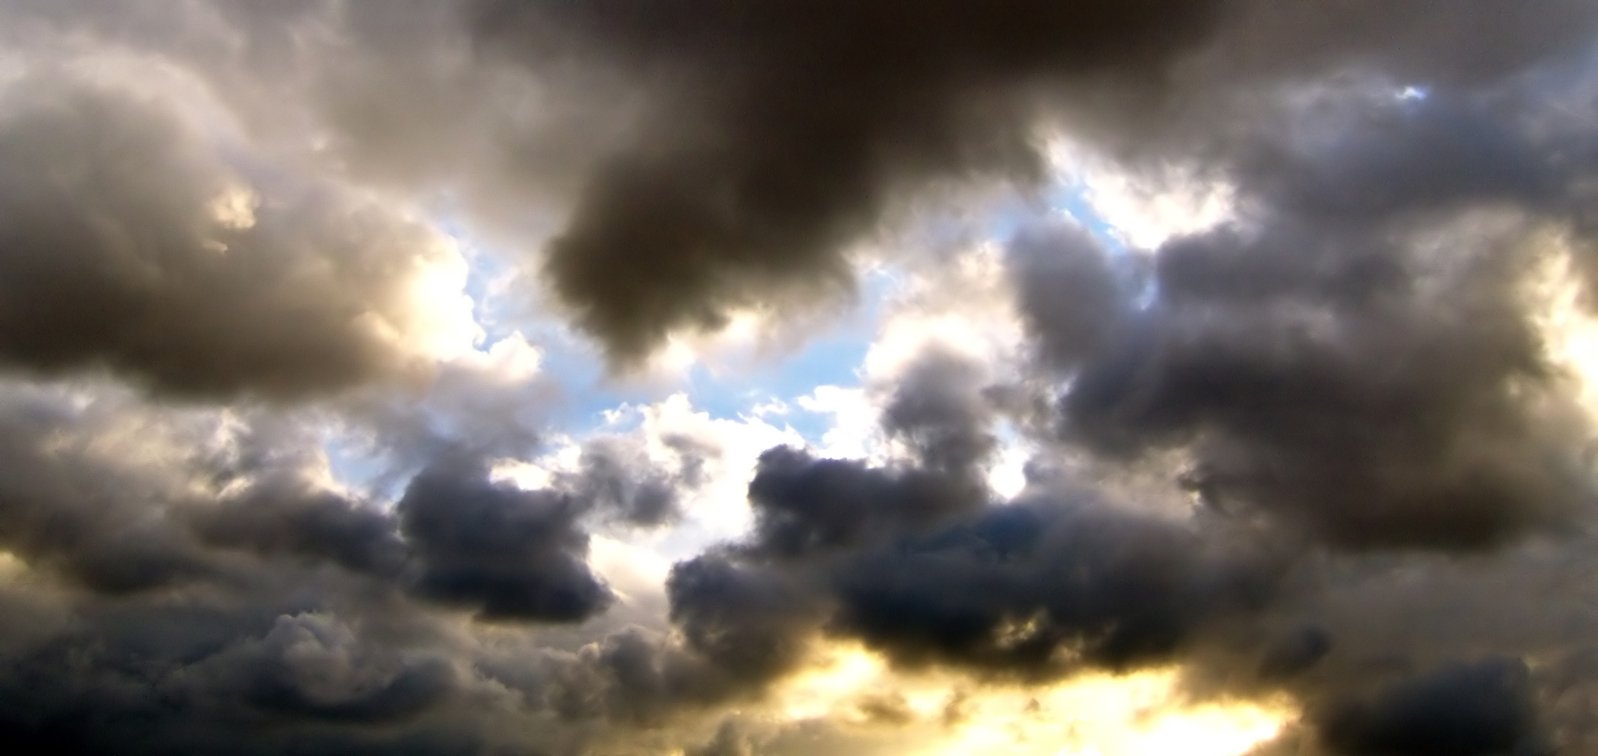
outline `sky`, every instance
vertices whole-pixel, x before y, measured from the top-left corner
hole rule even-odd
[[[1598,5],[1586,0],[1284,3],[1267,0],[850,0],[0,0],[0,750],[68,754],[990,754],[1296,756],[1598,753]]]

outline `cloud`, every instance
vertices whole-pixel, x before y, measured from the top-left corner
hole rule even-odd
[[[1086,359],[1102,351],[1112,339],[1118,338],[1132,315],[1133,282],[1124,280],[1099,244],[1086,231],[1073,225],[1059,224],[1022,230],[1007,247],[1006,269],[1016,293],[1017,307],[1041,361],[1068,373]]]
[[[329,561],[355,572],[394,576],[402,569],[408,551],[388,514],[332,492],[314,490],[302,481],[279,479],[254,483],[238,496],[195,514],[194,530],[206,542],[220,547],[249,549],[268,556],[297,554],[308,559]]]
[[[1238,159],[1249,209],[1238,221],[1166,242],[1157,253],[1147,291],[1128,290],[1081,233],[1053,243],[1041,264],[1034,231],[1016,237],[1010,259],[1025,320],[1040,356],[1072,381],[1060,400],[1059,432],[1103,453],[1135,456],[1153,449],[1183,448],[1191,459],[1186,481],[1207,504],[1237,514],[1264,515],[1341,546],[1480,548],[1567,521],[1592,501],[1583,455],[1591,432],[1580,419],[1570,380],[1548,361],[1525,272],[1560,252],[1537,242],[1539,225],[1566,200],[1565,178],[1506,123],[1438,96],[1424,101],[1354,104],[1363,119],[1329,135],[1319,123],[1258,140]]]
[[[525,59],[534,71],[557,60],[611,70],[638,93],[643,127],[615,146],[589,175],[571,219],[550,246],[546,272],[583,327],[603,340],[613,358],[634,360],[675,328],[719,326],[732,308],[758,301],[814,296],[849,285],[842,249],[872,233],[884,215],[897,209],[896,191],[973,174],[1037,176],[1040,163],[1028,125],[1030,89],[1048,82],[1108,74],[1138,81],[1201,37],[1215,5],[1205,2],[1176,12],[1146,4],[1093,4],[1068,8],[1026,2],[997,18],[955,3],[936,3],[894,12],[843,4],[820,9],[797,3],[772,3],[755,12],[729,3],[698,4],[686,24],[686,6],[631,7],[483,4],[475,10],[481,43]]]
[[[235,674],[243,677],[225,683],[230,690],[239,691],[250,705],[286,718],[362,722],[402,721],[425,709],[454,687],[450,665],[441,659],[406,660],[379,644],[363,643],[350,628],[331,617],[309,614],[279,617],[261,639],[247,641],[208,660],[205,666],[218,668],[220,674]]]
[[[426,341],[433,324],[430,302],[413,302],[410,290],[451,254],[444,240],[420,224],[331,184],[266,174],[266,168],[229,161],[232,146],[171,103],[137,96],[60,70],[37,73],[4,86],[7,116],[0,123],[0,216],[0,238],[8,251],[0,265],[0,364],[45,377],[107,368],[159,393],[184,397],[223,398],[248,395],[287,400],[412,375],[424,376],[429,362],[411,339]]]
[[[670,476],[651,469],[648,461],[639,450],[629,455],[623,443],[613,439],[602,439],[585,446],[579,459],[579,469],[567,484],[595,507],[624,522],[644,526],[656,526],[667,524],[681,515],[678,492],[691,486],[701,474],[703,462],[693,444],[680,441],[674,445],[679,454],[678,463],[684,472],[679,476]]]
[[[1594,723],[1592,378],[1563,325],[1581,323],[1594,278],[1593,4],[1560,0],[1509,16],[1490,3],[1012,2],[1002,13],[964,3],[763,2],[126,3],[20,2],[0,11],[0,585],[0,743],[24,752],[903,752],[914,747],[1088,746],[1063,709],[1107,676],[1152,695],[1104,721],[1129,733],[1106,747],[1164,750],[1160,722],[1202,708],[1241,745],[1298,720],[1260,752],[1594,751]],[[783,361],[768,350],[857,298],[871,298],[861,366]],[[781,392],[717,397],[730,371],[775,360]],[[825,416],[819,450],[754,402]],[[684,367],[647,385],[603,383],[600,374],[652,362]]]
[[[1319,726],[1322,739],[1333,752],[1354,754],[1421,753],[1487,754],[1511,752],[1529,747],[1534,723],[1527,668],[1517,660],[1489,659],[1478,662],[1441,668],[1379,692],[1372,700],[1343,702],[1320,716]]]
[[[847,460],[817,459],[800,450],[780,446],[762,453],[759,466],[749,488],[750,502],[756,514],[756,549],[776,555],[795,557],[889,539],[931,525],[947,515],[981,505],[984,493],[978,484],[936,471],[920,469],[886,470]]]
[[[957,476],[974,474],[996,451],[999,442],[990,431],[993,419],[992,408],[983,393],[983,374],[978,366],[954,356],[932,352],[919,359],[899,381],[882,412],[882,423],[888,436],[908,444],[919,466]]]

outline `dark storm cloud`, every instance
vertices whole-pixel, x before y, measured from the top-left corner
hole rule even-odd
[[[1032,126],[1034,88],[1096,76],[1148,87],[1163,64],[1205,36],[1216,4],[1009,2],[1002,11],[951,1],[910,6],[782,1],[751,6],[739,3],[476,3],[478,38],[487,49],[522,56],[535,71],[572,64],[614,70],[641,101],[640,126],[590,173],[573,216],[550,248],[546,272],[583,327],[601,339],[614,359],[634,360],[675,328],[718,325],[730,310],[848,285],[843,248],[871,234],[883,216],[899,207],[901,190],[977,174],[1039,177],[1040,164]]]
[[[572,3],[477,0],[457,4],[219,3],[173,16],[154,4],[131,3],[86,19],[69,4],[22,4],[10,9],[17,45],[61,55],[48,41],[78,33],[190,67],[270,145],[292,144],[316,133],[315,158],[364,180],[450,198],[523,245],[559,224],[544,270],[577,319],[621,362],[633,361],[674,330],[717,324],[739,307],[790,307],[850,288],[844,249],[871,236],[920,193],[977,177],[1040,178],[1039,127],[1062,128],[1137,165],[1222,161],[1329,79],[1366,80],[1393,87],[1415,83],[1441,93],[1507,85],[1525,72],[1581,53],[1598,12],[1580,0],[1540,4],[1539,12],[1508,19],[1491,3],[1344,4],[1332,9],[1297,9],[1266,2],[1132,3],[1007,2],[1001,12],[954,2],[886,4],[774,2],[753,9],[731,2]],[[1404,159],[1387,162],[1405,190]]]
[[[1535,714],[1527,667],[1519,661],[1497,658],[1445,667],[1383,689],[1368,699],[1339,702],[1317,717],[1321,740],[1335,753],[1377,756],[1389,754],[1499,754],[1530,752],[1535,731]]]
[[[1121,513],[1096,505],[1039,497],[987,510],[948,528],[908,542],[855,554],[832,571],[827,580],[839,608],[827,626],[832,633],[858,638],[897,661],[913,665],[949,664],[1025,677],[1047,678],[1086,668],[1127,669],[1172,657],[1209,618],[1264,603],[1273,584],[1268,561],[1241,548],[1229,555],[1183,525]]]
[[[819,459],[805,451],[788,447],[771,448],[761,455],[748,492],[756,523],[750,549],[783,560],[852,549],[891,540],[932,527],[950,516],[980,506],[987,498],[986,484],[981,479],[982,467],[997,446],[991,427],[996,417],[985,396],[978,367],[936,350],[917,359],[894,388],[882,413],[881,426],[889,438],[905,443],[914,461],[893,467],[871,467],[854,460]]]
[[[803,451],[784,446],[764,451],[748,493],[756,518],[754,549],[780,557],[798,557],[883,541],[931,525],[944,516],[980,505],[984,492],[967,479],[917,467],[895,470],[870,467],[852,460],[817,459]]]
[[[397,639],[359,630],[327,614],[269,614],[287,609],[258,592],[245,607],[214,600],[151,600],[132,607],[78,605],[79,621],[44,644],[5,650],[8,672],[0,680],[7,702],[0,710],[0,741],[27,752],[78,753],[129,753],[218,752],[253,754],[370,752],[417,753],[461,752],[477,738],[438,719],[461,693],[451,668],[424,645],[402,652]]]
[[[1038,118],[1046,113],[1136,159],[1163,160],[1194,144],[1223,147],[1249,132],[1242,117],[1273,111],[1253,92],[1302,87],[1324,74],[1361,74],[1435,86],[1488,86],[1585,43],[1596,13],[1580,2],[1555,3],[1501,28],[1499,11],[1488,4],[1419,4],[1396,13],[1370,2],[1309,11],[1265,3],[1006,3],[1001,10],[938,2],[911,7],[777,2],[751,9],[736,3],[583,4],[482,2],[473,7],[480,45],[521,57],[533,71],[608,70],[635,108],[630,129],[597,162],[564,230],[550,246],[546,272],[579,321],[621,361],[637,357],[675,328],[718,325],[732,309],[809,296],[848,281],[841,250],[871,234],[918,189],[977,176],[1036,177]],[[1397,178],[1407,177],[1402,160],[1384,162]],[[1442,139],[1438,149],[1445,154],[1461,141]]]
[[[789,669],[802,659],[804,624],[814,619],[816,599],[791,577],[774,571],[747,569],[721,554],[705,554],[674,566],[667,584],[673,622],[681,629],[689,646],[737,675],[763,681]]]
[[[5,468],[0,546],[14,562],[0,595],[6,630],[1,636],[0,741],[19,750],[66,753],[279,752],[291,742],[306,752],[338,752],[384,738],[367,724],[402,728],[455,696],[454,674],[443,657],[401,653],[405,636],[425,618],[390,615],[379,620],[385,629],[360,628],[364,616],[381,616],[395,606],[386,591],[323,562],[366,571],[390,557],[373,519],[349,504],[287,484],[293,455],[256,457],[241,471],[238,456],[217,448],[217,425],[207,415],[152,411],[114,391],[79,398],[57,391],[8,385],[0,395],[0,468]],[[226,497],[210,486],[242,472],[264,479],[261,488]],[[258,557],[240,560],[234,547],[247,547]],[[318,723],[333,725],[342,733],[317,732]],[[413,730],[420,743],[433,736]]]
[[[694,648],[722,664],[774,678],[817,633],[860,641],[904,666],[954,666],[984,674],[1032,679],[1056,677],[1087,668],[1125,669],[1173,658],[1209,621],[1269,604],[1280,561],[1260,545],[1185,523],[1119,510],[1079,492],[1041,490],[1014,502],[984,507],[964,493],[940,471],[877,468],[846,460],[820,460],[781,446],[764,454],[749,493],[758,518],[751,540],[677,565],[669,582],[673,618]]]
[[[489,482],[485,468],[447,463],[424,471],[414,478],[397,506],[402,531],[419,564],[414,589],[427,598],[470,607],[485,619],[536,619],[573,622],[605,609],[613,599],[609,589],[590,571],[586,563],[588,536],[576,523],[584,510],[580,501],[552,491],[523,491],[509,484]]]

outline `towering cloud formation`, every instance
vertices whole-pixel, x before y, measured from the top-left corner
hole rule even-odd
[[[1555,0],[1513,14],[1490,2],[1287,4],[1265,0],[925,2],[666,0],[100,4],[0,0],[0,532],[0,743],[19,751],[345,753],[868,751],[962,721],[958,695],[933,720],[894,691],[870,691],[852,724],[787,722],[772,700],[837,647],[862,649],[901,674],[1026,687],[1157,666],[1176,670],[1193,696],[1287,699],[1303,713],[1259,753],[1488,753],[1598,750],[1594,673],[1592,366],[1559,328],[1589,317],[1597,274],[1597,4]],[[540,379],[540,345],[562,316],[616,368],[636,367],[684,331],[717,329],[745,310],[771,317],[848,299],[861,248],[918,225],[964,189],[1000,185],[1067,200],[1077,219],[1003,216],[984,313],[1020,346],[991,360],[937,332],[862,372],[861,457],[819,452],[775,426],[758,442],[700,443],[577,397],[578,411],[550,412],[571,372]],[[1086,154],[1139,193],[1177,176],[1226,187],[1229,212],[1141,250],[1091,211],[1104,186],[1050,187],[1050,155]],[[876,256],[890,274],[948,262],[906,250]],[[601,416],[605,431],[564,436],[547,418]],[[993,482],[1018,453],[1032,458],[1012,487]],[[953,312],[974,292],[949,289],[924,298]]]

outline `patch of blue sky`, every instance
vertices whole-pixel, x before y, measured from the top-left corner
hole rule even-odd
[[[1125,242],[1110,223],[1093,207],[1089,189],[1084,183],[1063,176],[1045,191],[1041,209],[1038,201],[1019,195],[1014,195],[995,204],[984,229],[987,238],[1005,243],[1023,229],[1044,219],[1045,214],[1063,213],[1078,223],[1109,250],[1115,253],[1124,253],[1127,249]]]
[[[775,355],[768,360],[742,371],[712,371],[698,365],[690,372],[687,390],[690,401],[697,407],[719,417],[734,417],[750,414],[756,406],[778,400],[788,407],[788,413],[769,420],[777,425],[787,424],[809,442],[817,443],[831,425],[828,415],[809,412],[798,405],[797,399],[824,385],[853,386],[860,382],[860,370],[882,317],[892,284],[890,276],[869,273],[861,282],[857,305],[791,351]]]
[[[474,303],[474,317],[486,336],[478,348],[485,351],[496,342],[518,331],[539,350],[542,373],[561,387],[565,401],[553,403],[549,419],[553,427],[564,432],[584,432],[602,425],[604,412],[626,403],[637,403],[658,398],[659,390],[631,388],[608,381],[598,349],[578,336],[548,307],[537,301],[546,295],[527,281],[517,281],[519,256],[487,246],[474,237],[466,223],[454,214],[442,213],[432,221],[437,229],[458,243],[468,263],[468,275],[465,290]],[[501,291],[508,281],[512,290]]]
[[[1089,187],[1078,181],[1061,181],[1049,192],[1049,204],[1056,212],[1064,212],[1081,224],[1112,256],[1127,262],[1130,250],[1122,234],[1097,211],[1092,202]],[[1149,275],[1139,284],[1135,304],[1140,309],[1147,309],[1153,305],[1158,296],[1157,281]],[[1122,274],[1135,281],[1139,276],[1135,263],[1121,268]]]
[[[322,445],[333,478],[341,484],[353,490],[367,492],[378,501],[394,501],[402,494],[403,476],[397,475],[391,460],[374,449],[370,441],[335,429],[325,433]]]
[[[433,219],[434,228],[455,242],[467,262],[467,278],[464,290],[473,302],[473,316],[486,335],[483,343],[477,346],[484,349],[517,330],[516,319],[503,307],[503,303],[494,294],[495,286],[515,274],[516,267],[510,256],[484,247],[472,235],[464,222],[450,214]]]
[[[603,425],[605,413],[625,403],[638,404],[657,400],[677,390],[685,391],[693,407],[721,419],[751,415],[755,407],[780,400],[789,411],[768,421],[790,426],[809,442],[817,443],[835,421],[829,414],[809,412],[795,401],[823,385],[858,386],[860,371],[895,284],[891,271],[872,271],[861,280],[858,304],[793,350],[774,354],[764,361],[733,370],[715,370],[695,363],[680,386],[631,387],[608,380],[597,350],[559,325],[542,334],[528,334],[544,351],[546,372],[567,389],[570,399],[551,420],[568,433],[581,434]],[[1089,201],[1084,185],[1063,181],[1046,193],[1047,206],[1054,211],[1067,213],[1111,250],[1124,253],[1125,244]],[[995,204],[984,229],[988,237],[1004,241],[1038,216],[1038,204],[1017,198]]]
[[[607,373],[602,356],[596,348],[564,327],[552,326],[535,329],[526,336],[542,351],[542,372],[560,387],[563,400],[551,408],[550,423],[562,432],[577,435],[589,432],[603,425],[605,413],[625,404],[640,404],[655,401],[670,393],[667,387],[628,384],[611,378]]]
[[[1125,241],[1112,225],[1099,213],[1092,203],[1088,188],[1080,182],[1061,182],[1049,192],[1049,206],[1057,212],[1064,212],[1073,218],[1112,254],[1125,254],[1128,250]]]

